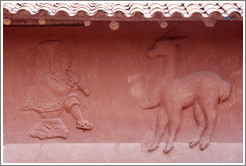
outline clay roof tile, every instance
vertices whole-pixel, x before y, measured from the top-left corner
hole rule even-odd
[[[205,3],[207,2],[201,3],[179,3],[175,2],[171,3],[161,3],[163,2],[157,3],[158,2],[152,3],[143,2],[125,3],[118,2],[116,3],[87,3],[83,2],[73,3],[29,3],[3,2],[3,8],[7,10],[11,14],[16,14],[19,10],[24,10],[28,11],[31,15],[35,15],[42,10],[45,10],[52,16],[61,11],[65,12],[70,16],[75,16],[78,12],[82,11],[86,13],[87,15],[91,16],[95,16],[99,11],[110,17],[115,15],[116,13],[121,12],[127,17],[133,16],[136,12],[140,13],[143,17],[148,18],[154,16],[156,12],[161,13],[165,17],[169,17],[175,13],[177,13],[186,18],[191,16],[195,13],[199,13],[201,17],[207,17],[214,12],[220,13],[222,17],[226,17],[232,13],[232,12],[236,12],[243,17],[243,3]]]
[[[243,3],[236,3],[236,6],[241,9],[243,8]]]

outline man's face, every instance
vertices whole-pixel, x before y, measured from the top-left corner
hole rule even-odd
[[[71,66],[71,60],[72,62],[71,57],[71,53],[66,52],[62,52],[64,53],[60,54],[61,58],[59,65],[61,71],[66,72],[64,71],[69,71]]]

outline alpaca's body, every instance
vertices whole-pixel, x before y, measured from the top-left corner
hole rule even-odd
[[[189,74],[179,78],[175,78],[175,57],[177,52],[175,44],[179,44],[180,40],[160,40],[148,52],[148,57],[153,59],[159,56],[165,56],[167,61],[166,67],[165,80],[154,91],[151,99],[141,105],[143,109],[150,109],[158,106],[166,111],[168,121],[165,126],[161,126],[158,124],[155,141],[149,149],[149,151],[155,150],[158,146],[167,125],[169,132],[168,141],[164,150],[166,153],[172,150],[174,141],[176,134],[180,127],[182,110],[193,105],[193,111],[195,119],[199,127],[194,138],[190,143],[191,148],[200,142],[200,149],[204,150],[209,144],[213,130],[215,125],[217,105],[229,98],[232,88],[230,83],[222,79],[217,73],[209,71],[200,71]]]
[[[186,108],[194,104],[195,99],[196,100],[200,101],[205,100],[209,100],[213,99],[215,103],[219,103],[218,102],[223,100],[224,96],[220,93],[223,87],[222,85],[227,83],[219,77],[219,75],[213,72],[207,71],[198,71],[200,72],[195,72],[184,76],[180,78],[175,79],[167,84],[163,86],[163,91],[161,94],[162,101],[160,101],[161,105],[165,105],[166,102],[171,102],[177,107],[182,108]],[[229,93],[228,96],[226,97],[229,97]],[[230,84],[229,81],[228,84]]]

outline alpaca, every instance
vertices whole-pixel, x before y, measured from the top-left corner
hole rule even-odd
[[[158,123],[155,140],[148,151],[152,151],[158,148],[162,136],[167,126],[169,131],[169,134],[166,146],[163,152],[166,153],[170,152],[173,148],[173,142],[180,127],[182,110],[193,105],[193,113],[196,121],[199,127],[194,137],[188,146],[193,147],[199,143],[200,150],[203,150],[208,147],[215,124],[217,105],[228,99],[231,93],[232,87],[231,83],[222,79],[217,73],[209,71],[200,71],[191,73],[179,78],[175,78],[175,57],[177,53],[176,45],[183,42],[188,38],[178,38],[174,39],[162,39],[156,42],[154,46],[148,50],[147,55],[148,58],[153,59],[160,56],[165,57],[167,61],[164,81],[156,87],[151,98],[145,101],[141,105],[141,109],[151,109],[159,106],[167,114],[168,122],[161,127]]]

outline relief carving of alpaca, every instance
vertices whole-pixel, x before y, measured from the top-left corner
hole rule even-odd
[[[156,87],[151,98],[141,103],[141,109],[151,109],[159,106],[163,112],[164,110],[168,120],[164,127],[157,123],[156,135],[152,145],[148,148],[150,152],[158,148],[162,136],[165,131],[166,127],[168,127],[169,134],[165,149],[163,151],[165,154],[171,151],[173,147],[173,142],[180,127],[182,110],[193,105],[193,113],[198,126],[199,126],[194,138],[190,141],[189,146],[193,147],[199,143],[200,150],[203,150],[208,147],[215,125],[217,105],[229,98],[232,88],[231,83],[222,79],[217,73],[209,71],[200,71],[191,73],[179,78],[175,78],[175,57],[177,53],[176,45],[181,43],[188,38],[172,38],[170,39],[162,39],[156,42],[153,47],[148,50],[147,55],[148,58],[153,59],[160,56],[165,57],[166,63],[165,78],[160,85]]]

